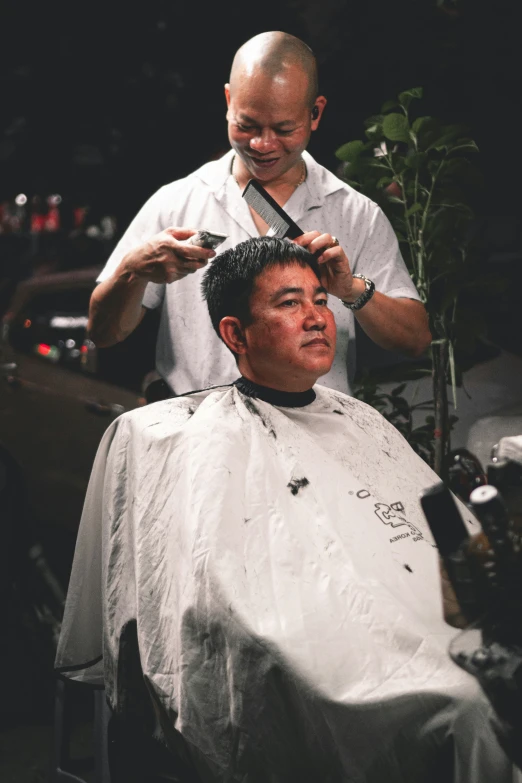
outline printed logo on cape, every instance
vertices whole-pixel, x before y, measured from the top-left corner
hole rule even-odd
[[[410,538],[414,541],[426,540],[420,530],[412,523],[407,520],[405,516],[405,509],[404,505],[400,500],[389,505],[385,503],[379,502],[374,502],[374,510],[377,517],[383,524],[388,525],[392,528],[397,528],[405,526],[407,529],[390,538],[390,543],[394,543],[403,539]],[[359,499],[363,500],[371,497],[371,493],[367,490],[358,490],[356,495]]]

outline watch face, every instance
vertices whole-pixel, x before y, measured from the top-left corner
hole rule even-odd
[[[365,275],[359,274],[355,274],[354,277],[364,280],[367,291],[371,287],[372,281],[368,279]]]

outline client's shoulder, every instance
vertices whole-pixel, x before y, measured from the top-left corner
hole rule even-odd
[[[332,408],[333,412],[340,407],[343,411],[351,413],[354,416],[360,416],[366,419],[383,420],[385,419],[376,409],[364,402],[354,397],[339,391],[318,384],[313,387],[317,396],[317,400],[327,407]]]
[[[212,398],[218,399],[231,387],[221,386],[196,391],[150,404],[124,413],[119,418],[120,426],[135,433],[154,432],[163,435],[168,435],[178,430],[194,415],[203,402],[212,402]]]
[[[391,438],[402,441],[403,437],[397,429],[378,411],[370,405],[356,398],[339,391],[321,386],[314,386],[318,401],[322,402],[323,407],[334,414],[343,414],[353,424],[365,431],[376,440],[384,439],[387,441]]]

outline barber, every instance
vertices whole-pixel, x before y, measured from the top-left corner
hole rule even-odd
[[[102,272],[90,302],[89,335],[99,347],[110,346],[126,338],[137,327],[148,308],[161,308],[156,360],[159,373],[175,394],[232,382],[238,374],[234,359],[214,334],[200,291],[201,271],[216,253],[186,242],[200,227],[229,235],[220,252],[253,236],[266,234],[270,227],[243,201],[241,194],[249,179],[256,179],[305,231],[296,242],[312,251],[329,244],[321,259],[327,289],[338,299],[330,301],[339,327],[335,363],[320,383],[348,394],[355,365],[355,317],[366,332],[380,347],[419,357],[430,343],[427,315],[401,257],[395,234],[383,212],[372,202],[316,163],[306,150],[312,131],[317,130],[327,99],[319,94],[315,59],[310,49],[300,40],[279,31],[258,35],[242,46],[234,57],[229,84],[225,85],[229,138],[232,149],[220,160],[206,164],[191,175],[161,188],[143,207],[125,233]]]

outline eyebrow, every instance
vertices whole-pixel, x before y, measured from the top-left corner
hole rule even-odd
[[[299,287],[283,287],[279,289],[270,297],[270,301],[275,301],[284,295],[291,294],[304,294],[304,289]],[[319,286],[315,289],[314,296],[315,296],[321,293],[327,295],[327,291],[325,287]]]
[[[249,123],[257,127],[259,124],[256,120],[252,118],[247,115],[240,112],[239,117],[241,122]],[[285,120],[274,124],[274,127],[291,126],[295,126],[295,122],[291,120]]]

